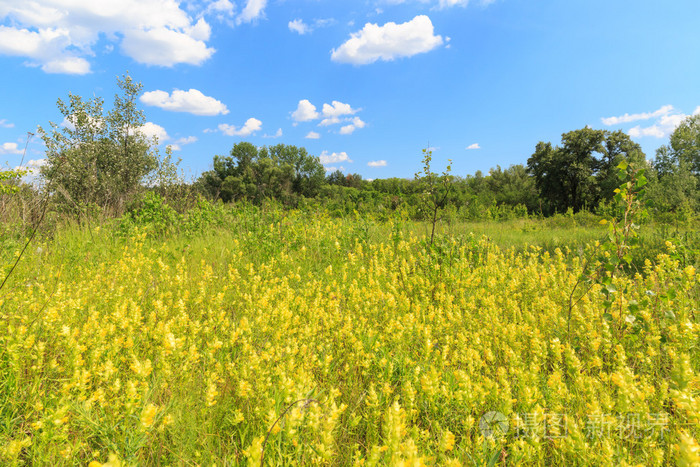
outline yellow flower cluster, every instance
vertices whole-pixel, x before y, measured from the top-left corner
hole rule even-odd
[[[352,221],[292,213],[254,231],[237,228],[209,237],[157,242],[138,235],[122,246],[101,230],[90,258],[69,265],[47,263],[27,285],[15,285],[10,294],[0,296],[0,370],[5,417],[0,432],[0,463],[128,465],[158,464],[275,465],[401,465],[546,464],[697,465],[700,412],[700,326],[698,322],[699,276],[664,254],[635,276],[614,277],[615,301],[608,316],[597,284],[569,312],[570,294],[581,270],[568,252],[502,251],[484,238],[446,237],[438,250],[408,232],[390,240],[394,225],[378,226],[377,239],[354,237]]]

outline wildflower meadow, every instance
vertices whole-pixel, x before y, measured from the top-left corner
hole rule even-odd
[[[700,278],[675,241],[664,242],[654,256],[608,281],[584,281],[587,259],[595,258],[596,239],[581,246],[504,245],[461,224],[441,227],[430,245],[430,225],[399,219],[335,218],[322,211],[283,210],[249,207],[197,231],[165,231],[130,220],[100,226],[72,225],[34,243],[0,294],[0,455],[4,465],[670,465],[698,465],[700,428],[699,326]],[[6,248],[2,263],[9,266],[20,250]],[[179,225],[199,225],[185,218]]]

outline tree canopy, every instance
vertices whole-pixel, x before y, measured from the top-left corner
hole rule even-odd
[[[104,208],[110,207],[120,211],[130,196],[139,191],[146,176],[158,166],[158,159],[152,148],[152,143],[138,130],[145,122],[145,116],[135,103],[143,85],[134,81],[127,75],[117,80],[121,94],[115,94],[112,110],[104,112],[104,101],[99,97],[85,100],[79,96],[71,94],[67,103],[59,99],[57,105],[65,120],[60,124],[49,122],[52,128],[49,133],[39,126],[39,133],[46,146],[47,163],[41,168],[41,173],[57,196],[69,206],[92,203]]]
[[[229,156],[214,156],[213,170],[203,173],[198,183],[212,196],[219,197],[224,201],[247,199],[257,203],[272,197],[292,204],[299,196],[310,197],[316,196],[325,182],[325,171],[318,158],[309,154],[306,149],[290,145],[279,144],[274,146],[258,148],[249,142],[241,142],[234,145]]]
[[[570,208],[576,211],[595,208],[601,200],[611,198],[616,185],[616,166],[623,161],[645,164],[645,156],[639,145],[631,140],[628,135],[620,131],[612,132],[585,128],[562,134],[562,145],[553,147],[551,143],[538,142],[535,152],[528,160],[528,171],[534,178],[538,192],[548,212],[563,212]]]

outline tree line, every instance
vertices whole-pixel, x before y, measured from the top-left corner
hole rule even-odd
[[[200,196],[225,203],[242,201],[259,204],[272,200],[291,207],[312,203],[323,204],[340,215],[363,210],[404,210],[411,218],[429,217],[421,202],[426,180],[438,175],[429,171],[420,173],[413,179],[396,178],[364,180],[361,175],[336,171],[327,174],[319,159],[302,147],[282,144],[258,147],[249,142],[237,142],[226,156],[214,155],[212,167],[191,183],[184,182],[168,148],[161,156],[156,140],[149,140],[139,130],[146,120],[143,111],[136,106],[141,87],[127,75],[117,80],[120,93],[115,95],[112,110],[105,112],[102,98],[85,99],[71,94],[68,103],[58,99],[58,107],[68,125],[51,124],[51,131],[38,128],[46,148],[46,163],[41,169],[44,190],[58,209],[79,214],[92,210],[119,214],[127,210],[147,191],[155,192],[174,203]],[[616,168],[623,161],[645,169],[649,180],[648,192],[657,212],[698,211],[700,204],[698,185],[700,178],[700,114],[685,119],[670,137],[669,142],[658,149],[653,160],[648,160],[641,147],[622,131],[597,130],[588,127],[564,133],[560,143],[539,142],[525,163],[503,168],[497,166],[486,173],[449,177],[449,188],[441,199],[444,211],[466,218],[498,218],[536,214],[547,216],[557,213],[604,210],[619,183]],[[22,171],[0,171],[0,196],[7,198],[19,190]]]

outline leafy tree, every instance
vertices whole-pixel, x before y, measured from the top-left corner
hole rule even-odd
[[[241,142],[234,145],[229,156],[215,156],[213,170],[203,173],[198,183],[203,190],[213,197],[219,197],[226,202],[243,199],[247,199],[257,203],[269,198],[292,202],[295,196],[315,197],[325,182],[325,171],[317,158],[308,154],[305,148],[281,144],[270,147],[263,147],[259,149],[249,142]]]
[[[315,197],[325,182],[325,170],[317,157],[310,155],[305,148],[301,148],[291,145],[278,144],[262,150],[263,156],[266,152],[275,164],[288,174],[291,169],[291,175],[292,191],[297,194],[307,197]]]
[[[142,189],[142,183],[147,175],[158,166],[158,158],[152,148],[156,145],[147,139],[138,129],[145,123],[145,116],[135,103],[143,85],[133,81],[128,74],[116,80],[121,93],[115,95],[113,109],[105,114],[103,109],[104,101],[100,97],[84,100],[79,96],[71,94],[67,103],[59,99],[57,105],[64,118],[64,125],[51,122],[52,131],[48,132],[39,126],[39,133],[46,146],[47,164],[41,168],[41,174],[55,191],[57,196],[71,207],[94,203],[104,208],[113,208],[118,212],[122,210],[127,200]]]
[[[644,161],[645,157],[639,145],[631,141],[627,135],[620,131],[612,133],[604,130],[596,130],[587,127],[562,134],[562,146],[552,147],[551,143],[541,142],[537,144],[535,152],[528,160],[528,172],[533,175],[541,198],[545,201],[549,212],[562,212],[570,208],[577,212],[586,207],[596,206],[600,200],[611,197],[617,185],[615,178],[617,173],[615,169],[619,163],[624,161],[638,163]]]
[[[694,115],[686,118],[672,133],[669,140],[669,144],[661,146],[657,151],[653,166],[658,178],[657,182],[651,184],[649,191],[657,209],[664,211],[676,211],[682,208],[700,209],[700,195],[698,191],[700,184],[700,115]]]
[[[663,161],[667,161],[676,167],[682,164],[686,164],[694,176],[700,177],[700,114],[688,117],[674,130],[670,137],[670,141],[668,146],[662,146],[657,152],[657,158],[662,165]]]
[[[602,149],[598,164],[596,178],[599,190],[599,200],[609,200],[614,197],[620,181],[619,176],[619,166],[623,163],[631,164],[641,170],[646,170],[647,166],[646,158],[640,146],[631,140],[627,134],[620,130],[613,132],[606,132],[606,137]]]
[[[326,176],[326,183],[332,185],[337,185],[345,187],[362,188],[363,184],[363,180],[361,174],[351,174],[345,175],[341,170],[335,170]]]
[[[525,205],[530,212],[535,211],[538,207],[538,194],[533,177],[529,175],[525,166],[520,164],[513,165],[503,171],[500,166],[489,171],[489,176],[486,182],[490,189],[495,194],[495,200],[497,204],[505,204],[511,206],[515,206],[519,204]]]
[[[422,196],[422,207],[427,213],[432,226],[430,240],[430,245],[433,246],[436,225],[440,218],[440,214],[446,206],[448,198],[452,190],[453,177],[451,174],[451,161],[449,161],[445,171],[441,174],[431,172],[432,151],[428,149],[423,149],[423,170],[415,174],[415,178],[421,188]]]

